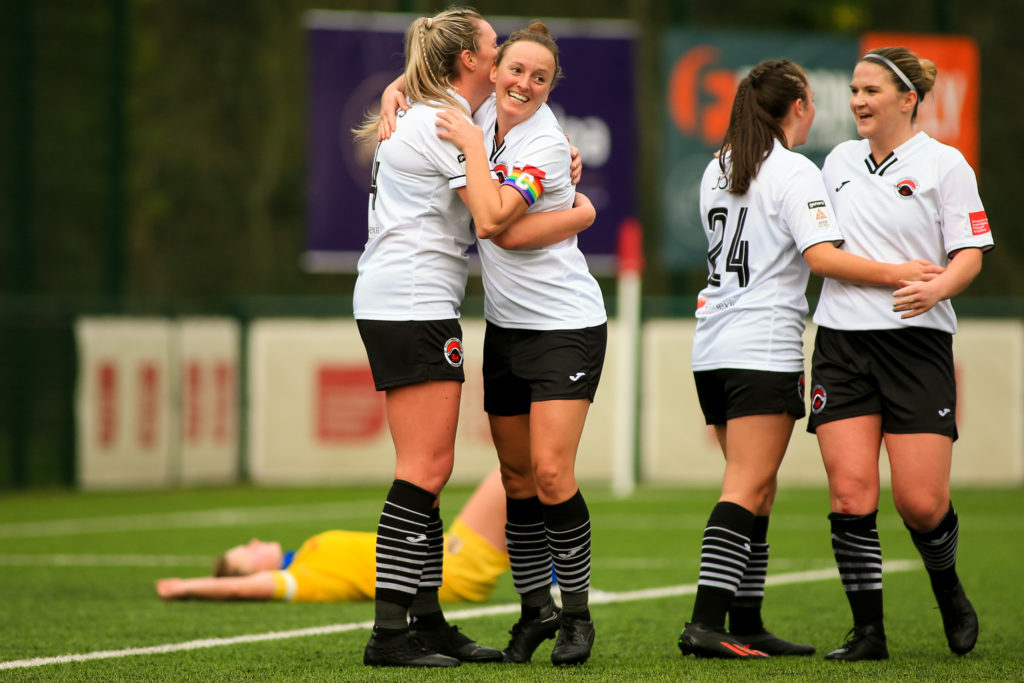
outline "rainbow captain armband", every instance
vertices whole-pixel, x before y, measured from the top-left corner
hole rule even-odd
[[[532,206],[543,191],[542,181],[547,177],[543,170],[528,165],[523,167],[514,167],[501,184],[511,186],[522,194],[528,206]]]

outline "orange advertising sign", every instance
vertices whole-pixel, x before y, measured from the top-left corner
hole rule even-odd
[[[969,37],[894,33],[867,33],[860,38],[861,55],[871,49],[888,46],[905,46],[919,57],[932,60],[937,68],[936,82],[933,89],[918,107],[917,126],[938,140],[959,149],[977,173],[979,169],[979,140],[980,58],[976,43]]]

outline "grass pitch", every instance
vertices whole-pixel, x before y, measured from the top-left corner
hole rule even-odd
[[[846,664],[823,661],[821,654],[839,645],[852,622],[829,548],[826,492],[815,488],[780,491],[770,529],[771,558],[764,613],[767,626],[781,636],[817,645],[817,656],[753,662],[709,661],[681,657],[674,643],[692,608],[702,528],[717,496],[716,490],[645,488],[628,500],[617,500],[600,486],[583,487],[593,516],[593,608],[597,637],[592,660],[580,667],[556,670],[548,661],[552,640],[542,645],[529,665],[465,665],[453,670],[368,669],[360,663],[373,611],[372,604],[320,604],[161,602],[152,586],[156,577],[201,575],[209,571],[214,556],[225,548],[256,536],[296,547],[308,536],[328,528],[374,529],[386,489],[382,487],[320,489],[262,489],[249,487],[134,493],[29,492],[8,494],[0,502],[0,680],[225,681],[702,681],[783,679],[817,681],[861,680],[1024,681],[1024,511],[1022,489],[953,491],[961,523],[959,572],[980,616],[981,633],[977,649],[964,658],[949,653],[927,579],[911,541],[886,496],[878,522],[887,566],[884,583],[890,661]],[[503,647],[518,610],[508,574],[485,604],[447,606],[448,618],[481,643]],[[446,492],[443,512],[449,522],[470,491],[462,487]]]

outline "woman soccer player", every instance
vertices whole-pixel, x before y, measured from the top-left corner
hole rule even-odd
[[[377,389],[386,392],[386,410],[396,453],[395,479],[387,496],[377,530],[375,624],[363,657],[367,665],[410,666],[456,666],[462,661],[500,661],[500,650],[479,646],[445,621],[438,599],[443,560],[443,528],[437,500],[453,469],[455,438],[464,372],[461,328],[458,319],[468,274],[466,249],[473,240],[469,214],[457,191],[466,182],[458,149],[436,137],[434,112],[443,107],[455,107],[466,117],[494,91],[489,79],[496,47],[496,33],[473,9],[450,9],[434,17],[415,19],[406,34],[404,83],[411,107],[403,114],[390,138],[379,143],[374,156],[368,211],[368,239],[360,259],[353,300],[354,312]],[[357,140],[375,141],[380,127],[379,117],[372,117],[357,133]],[[593,220],[592,208],[561,213],[585,218],[577,231]]]
[[[332,530],[309,537],[297,552],[284,552],[280,543],[255,539],[246,544],[234,546],[218,557],[212,577],[158,579],[156,591],[163,600],[277,600],[291,602],[343,602],[373,600],[375,596],[376,534],[362,531]],[[509,566],[504,537],[505,497],[499,474],[497,469],[484,479],[459,513],[445,539],[443,582],[439,590],[439,600],[451,602],[479,602],[488,598],[500,576]]]
[[[994,244],[972,169],[959,151],[914,130],[917,107],[932,88],[937,71],[933,63],[898,46],[872,50],[856,63],[851,83],[850,105],[861,140],[840,143],[825,160],[823,174],[850,252],[883,261],[920,255],[947,266],[944,273],[928,281],[902,283],[898,291],[826,280],[813,320],[819,325],[812,362],[812,411],[807,430],[816,433],[829,480],[833,550],[855,623],[844,645],[826,655],[827,659],[848,661],[888,658],[883,621],[881,550],[876,525],[879,492],[879,450],[883,439],[889,456],[892,490],[896,507],[924,561],[941,614],[948,645],[958,655],[972,650],[978,635],[978,619],[955,570],[959,524],[949,493],[952,445],[956,437],[956,389],[951,345],[957,322],[949,299],[963,291],[980,271],[983,253]]]
[[[485,292],[484,400],[507,494],[507,539],[515,588],[521,597],[521,616],[504,651],[505,661],[528,662],[539,643],[559,633],[551,657],[554,664],[579,664],[590,656],[595,632],[588,606],[590,563],[590,516],[574,475],[575,459],[586,416],[600,379],[606,343],[606,318],[601,291],[576,243],[576,231],[559,235],[562,241],[547,247],[516,236],[505,228],[520,217],[572,206],[575,194],[569,180],[568,143],[546,101],[559,76],[558,50],[545,25],[537,21],[526,30],[513,33],[498,53],[493,72],[495,96],[476,115],[488,137],[485,148],[482,131],[451,110],[438,114],[441,138],[453,141],[466,155],[468,203],[476,225]],[[563,610],[554,607],[550,594],[552,562],[561,592]]]
[[[776,478],[796,419],[804,416],[802,334],[808,309],[805,292],[810,270],[823,276],[890,286],[940,269],[920,260],[894,265],[871,261],[836,249],[842,239],[818,168],[791,148],[805,143],[815,115],[812,89],[803,69],[787,59],[761,61],[739,82],[719,159],[709,162],[701,183],[700,210],[708,245],[708,284],[698,297],[692,364],[699,401],[707,423],[713,426],[726,462],[720,499],[712,511],[703,535],[697,595],[691,620],[682,631],[677,644],[684,655],[746,659],[814,653],[813,646],[786,641],[765,630],[760,614],[768,560],[767,528],[776,490]],[[727,612],[730,632],[724,631]]]

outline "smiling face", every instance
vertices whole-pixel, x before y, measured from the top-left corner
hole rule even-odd
[[[552,86],[556,69],[554,56],[548,48],[530,40],[519,40],[507,47],[500,62],[496,64],[492,72],[492,79],[495,85],[499,122],[499,127],[505,131],[532,116],[547,99]]]
[[[850,108],[855,117],[858,134],[872,142],[889,147],[890,151],[912,135],[912,113],[916,98],[913,93],[900,91],[892,81],[891,72],[883,65],[862,60],[855,67],[850,87]]]
[[[283,552],[280,544],[276,542],[267,542],[254,538],[248,544],[236,546],[227,551],[224,556],[227,564],[227,568],[230,575],[245,576],[256,572],[280,569],[283,558]]]

